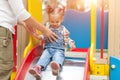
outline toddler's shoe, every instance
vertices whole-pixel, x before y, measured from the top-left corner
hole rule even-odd
[[[40,66],[36,66],[34,67],[29,69],[29,73],[31,74],[38,79],[42,78],[41,77],[41,70]]]
[[[59,75],[60,67],[60,65],[54,61],[53,60],[50,64],[52,70],[52,74],[56,76]]]

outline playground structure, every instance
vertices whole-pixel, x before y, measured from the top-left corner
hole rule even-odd
[[[86,13],[86,15],[89,15],[90,19],[91,22],[88,22],[88,24],[87,25],[90,25],[91,24],[91,31],[88,31],[89,32],[92,34],[88,36],[88,34],[86,33],[87,34],[87,37],[84,36],[84,37],[80,38],[80,39],[83,39],[83,40],[89,40],[88,43],[86,43],[86,45],[83,44],[83,43],[81,43],[81,46],[78,45],[80,48],[86,48],[87,47],[87,51],[85,51],[86,53],[90,53],[90,56],[88,54],[87,55],[89,58],[85,57],[86,60],[86,63],[85,64],[86,64],[86,66],[90,65],[90,70],[87,69],[87,67],[85,67],[87,71],[86,72],[88,72],[87,74],[87,76],[89,75],[90,76],[90,75],[95,75],[93,77],[95,77],[95,76],[101,76],[100,78],[102,79],[103,78],[104,79],[103,77],[105,77],[105,79],[108,79],[109,76],[110,80],[117,80],[120,79],[120,77],[119,76],[116,76],[119,73],[119,68],[118,68],[120,63],[120,60],[118,58],[114,57],[116,55],[116,53],[118,53],[117,56],[119,56],[119,53],[120,53],[119,49],[120,49],[119,45],[120,46],[120,44],[119,44],[120,42],[119,42],[120,40],[119,39],[116,39],[118,37],[119,38],[120,37],[119,35],[120,34],[118,30],[119,30],[119,27],[118,26],[114,28],[110,24],[111,27],[109,28],[111,31],[113,28],[114,32],[112,31],[109,32],[109,34],[111,34],[111,35],[108,35],[109,37],[108,37],[109,39],[108,40],[110,41],[108,42],[108,53],[112,53],[113,55],[112,57],[111,54],[108,55],[111,56],[110,58],[110,60],[109,60],[109,57],[104,57],[104,55],[103,55],[104,51],[102,51],[104,49],[104,47],[103,47],[104,45],[102,46],[102,48],[98,48],[98,49],[101,49],[101,53],[100,53],[101,55],[100,55],[100,58],[99,59],[95,58],[95,54],[96,54],[96,47],[98,46],[97,44],[99,43],[96,43],[97,41],[96,41],[97,39],[96,39],[96,36],[97,34],[96,34],[97,27],[96,26],[98,23],[96,23],[98,20],[96,20],[96,16],[98,15],[96,14],[96,9],[94,3],[91,3],[92,6],[91,6],[91,11],[90,12]],[[27,46],[24,53],[24,57],[26,57],[25,60],[23,61],[24,64],[21,65],[21,67],[20,67],[21,69],[18,70],[17,76],[15,80],[19,80],[19,79],[21,80],[19,77],[21,77],[20,73],[21,74],[21,72],[23,72],[22,75],[25,75],[25,74],[28,69],[28,68],[32,62],[32,61],[35,57],[40,56],[40,54],[39,55],[35,53],[41,52],[41,50],[40,51],[38,51],[38,48],[42,49],[42,47],[41,46],[37,46],[36,47],[34,45],[36,45],[36,43],[34,43],[35,41],[37,42],[36,40],[34,40],[34,38],[32,36],[30,36],[30,39],[29,39],[30,41],[29,41],[29,46]],[[38,2],[37,1],[36,2],[34,1],[32,2],[32,1],[29,1],[28,4],[30,4],[30,5],[28,5],[29,7],[28,7],[29,12],[36,18],[41,22],[42,21],[42,18],[40,18],[42,16],[42,14],[40,15],[40,14],[36,14],[37,11],[37,13],[39,12],[42,13],[41,6],[40,6],[42,3],[41,3],[42,1]],[[69,24],[66,24],[67,22],[66,22],[68,20],[66,16],[65,19],[66,21],[63,22],[63,24],[69,25]],[[86,74],[84,75],[85,76],[83,80],[90,80],[88,77],[86,77]],[[87,30],[90,30],[90,27],[88,26],[87,29],[82,28],[82,30],[86,30],[87,31]],[[111,40],[114,40],[116,43],[114,44],[114,43],[110,44]],[[108,16],[108,15],[106,15],[106,13],[103,14],[103,13],[101,13],[102,14],[102,16]],[[105,21],[102,23],[102,21],[101,22],[100,24],[105,24],[106,22]],[[111,35],[113,35],[113,36],[115,35],[115,38],[111,38]],[[39,5],[39,9],[36,9],[37,6],[37,4]],[[114,46],[115,47],[115,46],[118,46],[116,48],[114,48],[114,51],[112,47]],[[83,32],[79,33],[81,37],[83,33]],[[92,80],[97,80],[97,78],[92,78]],[[71,34],[71,36],[73,36],[73,38],[75,38],[73,35],[75,34]],[[84,49],[83,50],[80,50],[80,52],[83,52]],[[34,4],[36,4],[35,6],[36,6],[36,7],[33,7]],[[103,17],[103,20],[105,20],[105,17]],[[29,52],[29,55],[28,55],[28,51],[31,51],[31,52]],[[74,14],[72,14],[72,13],[74,13],[74,12],[71,12],[72,15],[74,15]],[[67,15],[67,16],[71,16],[70,14]],[[26,62],[30,64],[25,64]],[[116,76],[116,77],[114,77],[114,79],[113,79],[113,76]],[[21,79],[24,80],[24,77]],[[91,36],[91,40],[90,40],[90,36]],[[70,33],[73,33],[74,31],[72,30],[73,32]],[[90,71],[90,74],[88,74],[89,72]],[[68,13],[71,13],[68,11]],[[78,13],[78,15],[81,15]],[[69,29],[72,29],[69,27]],[[33,54],[30,54],[30,53],[33,53]],[[21,70],[24,69],[24,71]],[[41,11],[39,11],[40,9]],[[77,28],[79,28],[78,26]],[[115,33],[114,35],[113,33]],[[103,35],[103,37],[105,36]],[[26,55],[28,56],[26,57]],[[73,56],[71,56],[72,58]],[[22,68],[23,66],[24,68]],[[13,80],[12,78],[11,80]],[[102,17],[101,20],[102,20]],[[79,24],[76,24],[79,25]],[[101,38],[104,39],[104,38]],[[106,39],[104,40],[105,41]],[[80,43],[80,42],[77,42]],[[38,43],[41,44],[41,43]],[[109,63],[110,63],[110,66]],[[29,3],[29,2],[31,2]],[[36,3],[38,3],[36,4]],[[34,10],[36,10],[34,11]],[[67,12],[66,13],[67,14]],[[74,17],[76,17],[74,16]],[[114,17],[112,16],[112,17]],[[75,19],[77,19],[75,18]],[[89,20],[89,19],[87,18]],[[80,20],[78,19],[78,20]],[[83,20],[83,21],[85,21]],[[109,24],[107,23],[107,24]],[[103,43],[104,44],[104,42]],[[89,43],[91,43],[89,44]],[[91,48],[89,49],[89,48]],[[88,51],[88,50],[90,50]],[[89,51],[91,51],[89,52]],[[73,55],[71,54],[71,55]],[[25,62],[25,61],[27,61]],[[103,9],[104,9],[104,8]],[[101,12],[102,12],[102,11]],[[77,14],[77,13],[76,13]],[[107,17],[108,18],[108,17]],[[68,21],[69,22],[69,21]],[[104,23],[105,22],[105,23]],[[80,28],[81,29],[81,28]],[[78,29],[79,30],[79,29]],[[106,30],[105,30],[106,31]],[[85,31],[84,31],[85,32]],[[81,34],[82,33],[82,34]],[[87,41],[86,41],[87,42]],[[118,42],[118,43],[117,43]],[[102,44],[102,43],[101,43]],[[106,48],[105,48],[106,49]],[[112,48],[112,49],[111,48]],[[114,53],[114,54],[113,53]],[[88,59],[89,59],[89,60]],[[88,60],[88,61],[87,61]],[[110,62],[109,61],[110,61]],[[25,69],[24,68],[25,68]],[[25,71],[26,70],[26,71]],[[25,72],[25,73],[24,73]]]
[[[76,77],[73,77],[77,79],[81,78],[79,79],[83,79],[87,80],[88,76],[88,67],[89,61],[88,63],[89,58],[88,60],[89,49],[75,49],[71,52],[66,53],[66,58],[69,58],[70,58],[70,60],[68,59],[67,60],[66,64],[65,62],[65,66],[64,68],[70,68],[70,70],[66,70],[66,69],[63,71],[61,75],[63,76],[65,75],[64,72],[66,73],[66,72],[68,73],[66,74],[71,73],[67,71],[69,71],[70,71],[72,67],[73,70],[74,67],[78,69],[78,70],[75,72],[80,71],[76,74],[80,76]],[[29,76],[31,76],[28,72],[27,74],[27,70],[28,70],[30,66],[34,65],[34,62],[38,61],[36,59],[36,57],[40,56],[42,49],[41,43],[39,43],[36,47],[35,45],[33,49],[30,47],[33,47],[34,37],[33,39],[31,35],[30,38],[29,45],[26,47],[25,52],[24,54],[26,54],[24,55],[28,54],[25,59],[24,59],[23,63],[20,68],[15,79],[16,80],[23,79],[22,80],[26,79],[24,80],[31,80],[29,79],[33,80],[34,78]],[[80,61],[79,59],[81,59],[82,58],[84,62],[77,62],[77,64],[75,62],[74,63],[74,58],[76,62],[76,59],[78,59],[78,61]],[[45,73],[50,75],[49,70],[48,68],[48,71]],[[43,75],[43,79],[46,80],[46,76],[47,77],[46,75],[45,79]],[[37,11],[34,11],[34,13],[31,12],[33,15],[35,15],[33,14]],[[50,80],[50,79],[52,80],[53,78],[52,79],[50,78],[54,76],[52,76],[48,79]],[[66,80],[66,77],[62,77],[63,79],[65,78]],[[71,65],[69,64],[75,64],[76,65]],[[31,48],[32,50],[27,50]],[[79,65],[81,66],[77,67],[77,65]],[[28,53],[28,51],[30,51],[29,54]],[[71,66],[69,67],[67,66],[69,65]],[[67,79],[69,78],[71,77],[67,77]],[[72,62],[70,61],[72,60],[73,60]],[[75,51],[77,50],[78,52]],[[43,74],[45,75],[44,72]],[[31,3],[33,3],[32,1]],[[32,10],[34,10],[33,8]],[[80,54],[81,52],[81,56]],[[30,8],[31,10],[31,7]],[[82,74],[79,74],[80,73]],[[22,75],[22,78],[21,77]]]

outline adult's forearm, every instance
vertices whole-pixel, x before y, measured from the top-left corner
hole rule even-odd
[[[36,29],[42,31],[40,32],[44,32],[45,28],[44,25],[43,25],[36,20],[32,17],[29,18],[24,21],[27,27],[31,27],[36,28]]]

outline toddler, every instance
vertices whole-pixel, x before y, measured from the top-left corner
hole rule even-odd
[[[74,42],[71,38],[70,40],[69,33],[69,31],[62,25],[61,24],[64,18],[64,10],[65,10],[64,6],[60,5],[55,8],[50,8],[50,5],[47,10],[49,22],[50,25],[47,27],[52,31],[58,36],[58,40],[54,42],[50,43],[48,37],[47,39],[43,36],[42,35],[40,36],[42,40],[43,38],[44,42],[44,50],[40,58],[37,63],[34,67],[29,69],[29,73],[30,73],[36,77],[36,78],[40,78],[41,76],[41,71],[46,69],[47,66],[50,62],[50,66],[52,70],[52,74],[54,75],[58,75],[61,70],[65,59],[65,54],[64,56],[65,50],[65,46],[66,48],[69,43],[70,47],[71,48],[75,48]],[[52,9],[54,10],[51,10]]]

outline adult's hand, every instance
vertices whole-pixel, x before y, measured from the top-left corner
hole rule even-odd
[[[58,37],[57,37],[55,33],[53,33],[50,29],[46,28],[45,28],[43,32],[42,30],[42,33],[44,37],[44,39],[50,42],[56,41]]]
[[[37,31],[41,31],[45,39],[46,39],[50,42],[56,41],[58,37],[57,36],[57,35],[43,25],[34,19],[34,18],[31,17],[24,21],[25,22],[24,26],[25,25],[26,30],[30,33],[35,37],[38,39],[40,39],[38,34]]]

